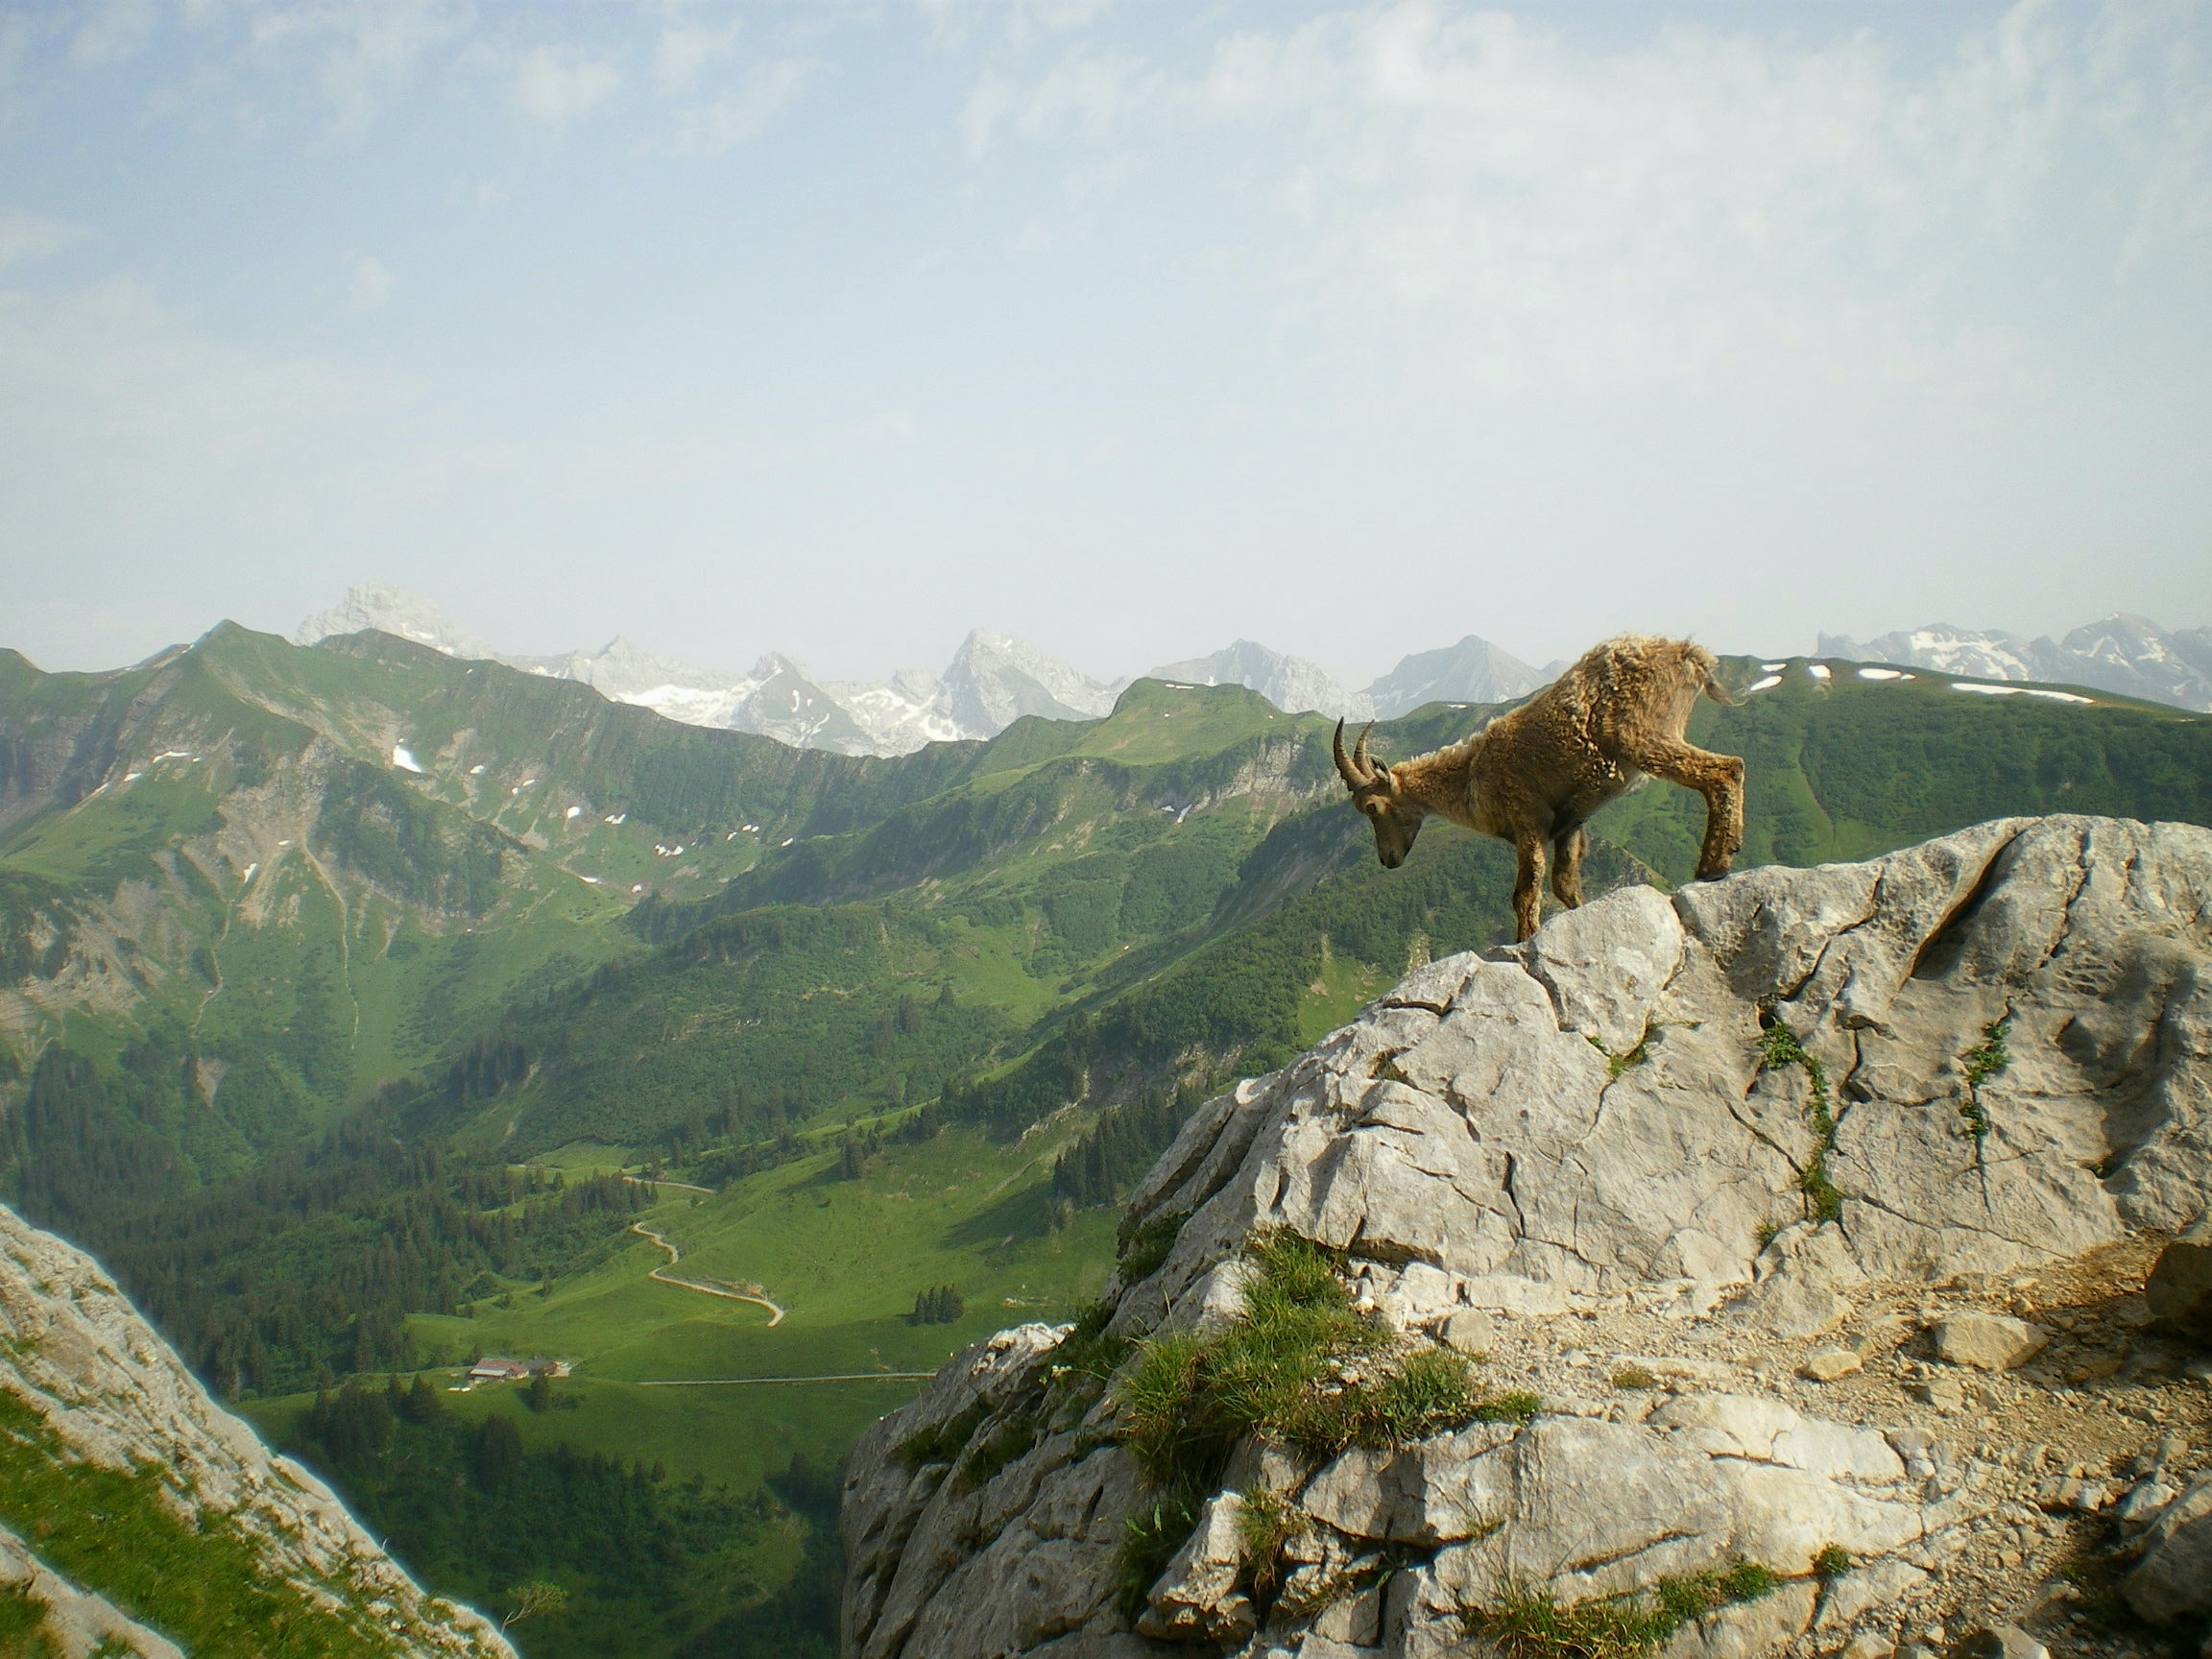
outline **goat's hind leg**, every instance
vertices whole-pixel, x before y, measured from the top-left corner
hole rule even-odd
[[[1578,825],[1554,836],[1551,846],[1551,884],[1553,892],[1566,908],[1579,907],[1584,901],[1580,871],[1580,865],[1586,850],[1587,838]]]
[[[1624,749],[1623,757],[1640,770],[1699,793],[1708,805],[1707,824],[1695,875],[1697,879],[1710,879],[1727,873],[1743,838],[1744,763],[1741,757],[1711,753],[1675,738]]]
[[[1525,941],[1533,935],[1540,924],[1543,886],[1547,865],[1545,839],[1529,832],[1517,838],[1517,873],[1513,893],[1517,940]]]

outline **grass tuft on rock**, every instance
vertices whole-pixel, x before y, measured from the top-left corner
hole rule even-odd
[[[1730,1604],[1755,1599],[1773,1591],[1782,1580],[1768,1567],[1740,1558],[1728,1567],[1662,1577],[1647,1588],[1627,1594],[1560,1607],[1549,1590],[1509,1585],[1495,1605],[1469,1616],[1470,1627],[1500,1659],[1642,1659],[1690,1623]]]
[[[1164,1214],[1151,1217],[1129,1231],[1120,1238],[1116,1269],[1123,1286],[1133,1286],[1151,1276],[1165,1262],[1187,1217],[1183,1214]]]
[[[1351,1308],[1349,1292],[1328,1252],[1294,1234],[1279,1230],[1256,1236],[1248,1245],[1242,1313],[1207,1336],[1172,1331],[1143,1344],[1116,1397],[1121,1435],[1155,1486],[1197,1492],[1211,1485],[1238,1439],[1252,1433],[1324,1457],[1357,1445],[1390,1447],[1471,1423],[1501,1403],[1485,1398],[1465,1357],[1438,1346],[1401,1352],[1400,1340],[1384,1326]],[[1516,1401],[1503,1416],[1526,1415]]]
[[[902,1440],[894,1450],[893,1455],[911,1471],[931,1463],[951,1461],[965,1449],[976,1431],[990,1414],[990,1407],[980,1400],[952,1416],[921,1430]]]
[[[1262,1601],[1272,1601],[1283,1578],[1283,1551],[1289,1543],[1311,1528],[1312,1521],[1305,1512],[1281,1494],[1263,1485],[1256,1484],[1242,1492],[1237,1526],[1242,1561],[1241,1580]]]

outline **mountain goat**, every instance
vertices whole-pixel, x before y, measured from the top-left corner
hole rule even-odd
[[[1700,693],[1726,705],[1713,653],[1688,641],[1624,635],[1592,648],[1553,684],[1457,744],[1391,766],[1370,758],[1367,729],[1347,757],[1339,720],[1334,745],[1334,760],[1358,808],[1371,822],[1382,865],[1395,869],[1409,853],[1424,818],[1432,813],[1514,846],[1519,859],[1513,898],[1518,938],[1527,940],[1539,925],[1548,847],[1551,888],[1564,906],[1579,906],[1583,825],[1598,809],[1652,775],[1699,792],[1707,803],[1707,823],[1696,874],[1699,880],[1725,874],[1742,843],[1744,765],[1742,758],[1705,752],[1685,741],[1686,724]]]

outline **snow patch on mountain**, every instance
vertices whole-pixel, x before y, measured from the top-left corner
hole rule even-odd
[[[1936,624],[1860,641],[1825,634],[1819,637],[1819,655],[1911,665],[1983,680],[2073,683],[2200,711],[2212,711],[2212,628],[2169,632],[2141,616],[2117,613],[2070,632],[2062,640]]]

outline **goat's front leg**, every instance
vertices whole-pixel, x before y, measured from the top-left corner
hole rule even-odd
[[[1547,864],[1545,841],[1542,836],[1529,832],[1516,837],[1518,864],[1513,895],[1518,940],[1525,941],[1533,935],[1540,924],[1542,892]]]
[[[1580,864],[1586,850],[1586,836],[1579,827],[1554,837],[1551,848],[1552,864],[1551,881],[1553,892],[1566,908],[1580,907],[1584,899],[1580,875]]]
[[[1740,757],[1714,754],[1691,749],[1703,762],[1704,783],[1699,789],[1708,806],[1707,825],[1696,874],[1699,879],[1709,879],[1727,874],[1743,839],[1745,764]]]
[[[1710,879],[1727,873],[1742,843],[1743,831],[1744,762],[1741,757],[1703,751],[1682,740],[1660,740],[1623,747],[1623,757],[1638,769],[1700,793],[1707,805],[1707,823],[1695,875],[1698,880]]]

